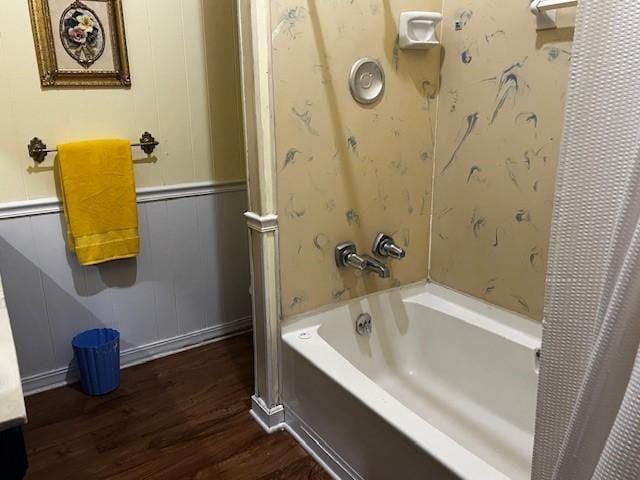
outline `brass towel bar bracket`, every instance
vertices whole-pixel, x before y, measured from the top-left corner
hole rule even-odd
[[[28,145],[28,152],[30,157],[38,164],[42,163],[45,160],[48,153],[57,152],[57,149],[48,149],[45,143],[37,137],[34,137]],[[144,132],[141,137],[138,143],[131,144],[132,147],[140,147],[146,155],[151,155],[159,144],[155,139],[152,134],[148,132]]]

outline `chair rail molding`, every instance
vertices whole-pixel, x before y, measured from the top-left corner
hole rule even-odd
[[[234,180],[218,182],[209,181],[139,188],[137,190],[137,203],[144,203],[174,199],[228,193],[247,190],[247,184],[245,180]],[[0,220],[62,212],[62,201],[57,197],[48,197],[46,198],[4,203],[0,203]]]

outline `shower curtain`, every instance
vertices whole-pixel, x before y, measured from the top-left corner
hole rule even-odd
[[[633,0],[600,1],[579,0],[564,132],[558,170],[545,299],[545,314],[532,478],[536,480],[640,479],[640,51],[640,2]]]

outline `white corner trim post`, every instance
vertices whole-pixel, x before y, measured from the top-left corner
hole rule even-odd
[[[279,351],[280,341],[280,322],[278,281],[277,240],[278,228],[276,215],[271,214],[261,217],[252,212],[246,212],[245,216],[248,224],[250,246],[252,285],[252,302],[254,322],[254,349],[255,393],[252,399],[252,410],[268,430],[284,421],[284,417],[280,399]]]
[[[273,214],[262,216],[258,215],[253,212],[248,211],[244,214],[249,228],[255,231],[262,233],[270,232],[278,230],[278,219],[277,215]]]
[[[276,209],[276,162],[272,88],[270,0],[237,0],[242,80],[245,151],[247,166],[249,209],[245,214],[250,242],[254,345],[255,392],[252,398],[252,415],[269,433],[284,423],[284,413],[280,397],[280,305],[278,247],[278,219]]]

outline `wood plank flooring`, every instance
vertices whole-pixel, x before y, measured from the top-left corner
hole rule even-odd
[[[29,423],[25,430],[30,467],[27,479],[67,480],[104,479],[131,480],[154,479],[242,480],[293,479],[326,480],[330,478],[286,432],[267,435],[249,415],[250,399],[253,389],[253,364],[251,335],[242,335],[122,371],[121,387],[110,395],[92,398],[84,395],[76,385],[54,390],[26,398]]]

